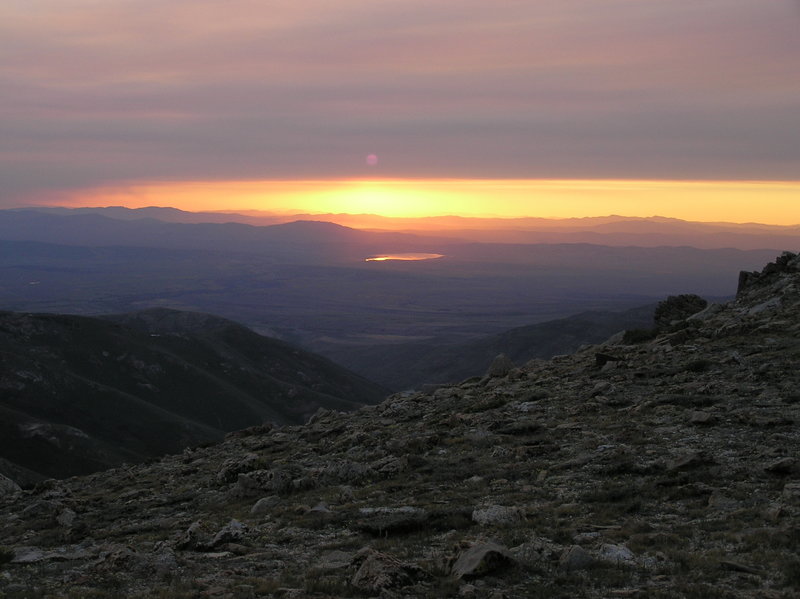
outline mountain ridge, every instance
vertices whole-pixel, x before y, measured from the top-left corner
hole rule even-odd
[[[47,476],[69,476],[177,451],[184,447],[221,439],[226,432],[267,422],[300,423],[321,406],[349,409],[384,398],[385,390],[325,359],[280,341],[263,337],[230,320],[206,315],[159,309],[146,312],[97,318],[64,315],[0,312],[0,359],[2,363],[0,409],[3,413],[0,456],[19,467]]]

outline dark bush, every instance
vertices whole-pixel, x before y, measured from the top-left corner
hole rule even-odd
[[[682,320],[702,310],[707,307],[708,302],[700,296],[693,294],[682,294],[675,296],[670,296],[665,300],[661,301],[656,308],[654,316],[656,324],[660,329],[669,326],[673,321]]]

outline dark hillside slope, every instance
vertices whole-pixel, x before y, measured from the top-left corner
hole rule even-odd
[[[425,392],[393,395],[380,404],[348,413],[320,410],[305,425],[253,428],[228,435],[224,441],[143,464],[42,484],[24,491],[0,476],[0,595],[4,598],[190,598],[576,599],[795,599],[800,596],[800,256],[786,253],[759,272],[743,273],[735,301],[711,305],[685,319],[673,318],[651,339],[619,338],[566,355]]]
[[[346,411],[384,398],[382,388],[319,357],[280,341],[263,337],[236,323],[217,317],[166,310],[154,310],[104,319],[60,315],[0,312],[0,458],[48,477],[61,477],[98,470],[125,461],[137,461],[223,437],[224,433],[269,421],[281,424],[302,422],[320,407]]]
[[[388,345],[380,347],[355,347],[349,350],[340,349],[336,356],[338,362],[357,372],[369,372],[372,379],[396,390],[418,388],[426,384],[440,384],[457,382],[469,377],[482,375],[495,357],[502,352],[516,364],[521,365],[532,359],[545,359],[559,354],[572,353],[585,344],[596,344],[625,329],[648,328],[653,326],[654,304],[619,312],[601,311],[587,311],[568,317],[516,328],[494,335],[483,337],[458,344],[419,343]]]

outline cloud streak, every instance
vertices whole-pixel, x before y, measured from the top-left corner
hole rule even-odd
[[[560,3],[462,0],[457,3],[410,0],[269,2],[246,0],[39,0],[34,3],[10,0],[0,7],[0,177],[6,202],[47,190],[160,179],[346,178],[364,176],[364,156],[373,151],[381,156],[380,175],[390,177],[759,179],[796,179],[800,168],[800,79],[800,53],[796,1],[702,0],[697,1],[565,0]]]

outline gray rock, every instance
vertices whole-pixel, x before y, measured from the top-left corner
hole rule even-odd
[[[621,545],[609,544],[603,544],[600,549],[599,554],[599,559],[616,565],[632,565],[635,561],[635,555],[626,547]]]
[[[225,543],[238,543],[243,539],[245,531],[245,526],[239,521],[233,518],[229,523],[216,533],[210,544],[211,547],[216,547]]]
[[[392,533],[405,532],[421,528],[429,517],[427,510],[410,506],[401,506],[399,507],[387,507],[363,508],[359,510],[360,517],[356,524],[357,529],[380,536]]]
[[[461,553],[451,568],[451,574],[457,579],[465,579],[481,577],[506,567],[515,562],[514,558],[507,548],[493,542],[477,542],[468,549]]]
[[[314,506],[310,508],[309,512],[327,514],[332,513],[327,503],[323,501],[321,501]]]
[[[314,569],[326,571],[331,570],[342,570],[348,568],[353,562],[356,556],[355,554],[339,550],[332,550],[321,555],[319,561],[314,565]]]
[[[70,528],[74,525],[77,515],[72,509],[68,508],[64,508],[59,514],[56,519],[57,523],[62,526],[66,528]]]
[[[673,472],[684,470],[689,470],[709,463],[710,462],[706,455],[701,451],[695,452],[686,452],[668,461],[666,466],[668,471]]]
[[[13,550],[14,555],[11,561],[13,563],[24,564],[42,561],[46,558],[46,552],[38,547],[32,547],[25,546],[21,547],[15,547]]]
[[[22,490],[20,486],[15,482],[9,478],[1,474],[0,475],[0,497],[17,494]]]
[[[206,536],[203,532],[201,523],[199,520],[192,523],[183,534],[176,544],[177,549],[196,549],[206,545]]]
[[[515,366],[512,360],[504,354],[500,354],[494,358],[487,372],[487,376],[494,378],[507,376]]]
[[[800,503],[800,481],[793,481],[785,484],[783,489],[782,494],[785,500],[794,504]]]
[[[264,515],[270,512],[281,500],[276,496],[270,496],[268,497],[264,497],[258,500],[252,507],[250,511],[250,515],[259,516]]]
[[[695,411],[691,413],[689,420],[691,424],[700,425],[708,425],[714,423],[714,416],[710,412],[702,411]]]
[[[163,579],[169,579],[174,576],[178,569],[178,562],[174,552],[170,547],[165,547],[153,556],[152,565],[154,571],[156,575]]]
[[[785,475],[791,473],[797,469],[797,460],[792,457],[784,457],[772,462],[764,467],[764,470],[771,473]]]
[[[497,526],[508,526],[516,524],[525,519],[525,512],[521,508],[495,505],[483,508],[478,508],[473,511],[471,516],[473,521],[484,526],[492,525]]]
[[[606,395],[611,393],[615,390],[613,384],[607,381],[601,381],[596,383],[592,389],[589,394],[590,397],[595,397],[601,395]]]
[[[574,571],[590,569],[597,564],[597,560],[584,549],[578,545],[572,545],[564,550],[558,564],[566,571]]]

